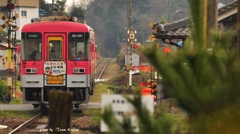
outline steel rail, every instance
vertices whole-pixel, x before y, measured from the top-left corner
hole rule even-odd
[[[100,78],[105,70],[111,59],[108,59],[108,60],[101,72],[97,79],[101,79]]]
[[[96,66],[100,63],[103,59],[102,59],[96,63]]]
[[[14,134],[20,131],[28,126],[34,122],[40,117],[41,117],[42,114],[40,113],[38,114],[25,122],[24,123],[20,125],[16,128],[7,134]]]

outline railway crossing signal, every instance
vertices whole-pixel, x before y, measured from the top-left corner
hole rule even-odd
[[[7,63],[5,65],[6,69],[12,69],[14,68],[14,64],[12,62],[12,54],[11,49],[12,45],[11,40],[12,42],[11,31],[12,33],[11,27],[17,31],[19,28],[14,22],[19,16],[20,15],[16,14],[15,15],[11,17],[11,11],[13,8],[14,10],[14,4],[13,4],[9,1],[8,0],[9,4],[7,4],[7,8],[9,9],[9,14],[10,16],[8,17],[3,16],[5,15],[0,14],[0,18],[4,21],[4,24],[0,26],[0,30],[1,32],[4,28],[8,27],[9,28],[8,31],[8,42],[7,57]]]
[[[3,23],[5,24],[1,25],[0,30],[1,31],[5,28],[9,26],[11,26],[16,30],[17,30],[19,29],[18,25],[17,27],[15,23],[14,25],[14,21],[20,16],[17,14],[16,14],[12,17],[9,19],[3,15],[1,14],[0,13],[0,18],[5,22]]]
[[[7,57],[7,63],[6,61],[5,66],[8,71],[7,83],[8,87],[8,101],[11,101],[12,96],[14,89],[13,91],[12,84],[12,75],[14,67],[14,63],[12,61],[13,56],[12,55],[12,47],[14,42],[15,44],[16,35],[15,37],[12,41],[12,32],[17,32],[15,31],[19,29],[18,26],[13,22],[20,16],[17,14],[16,13],[13,17],[12,14],[12,10],[14,9],[14,5],[11,0],[6,1],[8,2],[7,6],[8,12],[8,17],[3,16],[5,15],[0,14],[0,20],[1,18],[4,22],[4,24],[0,26],[0,30],[1,32],[4,28],[8,27],[8,40]],[[16,88],[15,90],[15,97],[16,95]],[[11,29],[13,28],[14,30]],[[12,90],[12,94],[11,92]]]
[[[1,13],[0,15],[0,18],[5,22],[3,23],[5,24],[1,25],[0,30],[1,31],[6,27],[8,26],[8,22],[7,24],[8,20],[5,16],[4,17]]]

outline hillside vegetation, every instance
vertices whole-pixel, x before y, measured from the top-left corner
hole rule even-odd
[[[88,25],[89,25],[95,30],[96,34],[98,49],[101,55],[105,57],[116,57],[119,53],[120,48],[119,43],[121,42],[125,42],[126,36],[126,28],[128,28],[127,22],[127,18],[128,14],[127,12],[128,0],[96,0],[92,2],[84,13],[84,17]],[[132,0],[132,29],[137,31],[136,35],[138,42],[144,43],[152,33],[152,29],[148,26],[150,22],[159,22],[162,17],[168,22],[170,22],[181,19],[188,16],[189,13],[188,8],[189,7],[188,0]],[[219,2],[226,4],[234,0],[219,0]]]

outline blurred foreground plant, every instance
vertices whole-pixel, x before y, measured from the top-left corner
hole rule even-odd
[[[164,112],[161,112],[157,110],[153,115],[146,109],[146,107],[141,104],[141,98],[140,94],[138,94],[132,99],[127,96],[126,97],[129,102],[133,105],[135,109],[136,115],[138,117],[137,121],[139,129],[138,133],[143,134],[148,134],[146,133],[153,134],[170,134],[175,131],[177,131],[177,128],[174,129],[172,125],[176,120],[180,121],[181,119],[175,117],[177,116],[173,116]],[[123,121],[121,122],[117,120],[111,108],[112,107],[105,107],[103,115],[103,119],[108,126],[110,130],[109,129],[109,133],[114,134],[127,134],[134,133],[134,128],[129,116],[123,116]],[[175,126],[176,126],[180,124],[176,124]]]
[[[173,131],[172,123],[163,112],[154,114],[155,116],[150,116],[146,110],[140,106],[140,102],[138,99],[129,101],[135,106],[139,119],[140,133],[163,134],[174,133],[215,134],[239,134],[240,132],[240,85],[240,67],[239,60],[237,56],[237,48],[233,48],[231,42],[233,37],[231,33],[213,32],[207,38],[205,35],[206,31],[204,19],[203,12],[207,9],[204,5],[204,0],[189,0],[191,16],[190,22],[191,30],[191,35],[184,44],[183,48],[179,49],[177,52],[165,54],[160,52],[154,43],[153,47],[143,50],[144,54],[160,74],[164,80],[170,87],[170,94],[176,101],[178,106],[188,113],[188,126],[186,131],[179,130],[177,131]],[[125,130],[121,127],[121,133]],[[104,119],[108,115],[104,114]],[[112,120],[112,117],[107,119]],[[207,44],[208,41],[211,44]]]

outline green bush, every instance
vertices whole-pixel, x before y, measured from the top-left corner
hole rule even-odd
[[[0,101],[4,101],[5,100],[8,93],[8,89],[6,81],[3,81],[1,78],[0,81]]]
[[[10,103],[11,104],[22,104],[22,99],[18,98],[14,98],[16,99],[12,99]]]
[[[239,57],[237,52],[237,48],[232,48],[232,42],[233,37],[232,33],[228,33],[221,31],[212,32],[206,36],[206,34],[210,29],[206,28],[207,23],[203,13],[207,10],[206,1],[208,0],[189,0],[191,15],[190,22],[191,35],[181,48],[177,52],[173,52],[166,54],[160,53],[156,43],[150,48],[144,50],[143,54],[147,57],[149,61],[161,75],[164,80],[169,87],[168,90],[172,98],[176,99],[176,105],[187,112],[187,127],[182,127],[176,128],[175,124],[179,121],[179,117],[175,117],[164,112],[156,113],[156,111],[153,117],[141,104],[140,97],[136,96],[133,100],[129,99],[127,100],[134,106],[136,114],[138,118],[139,132],[141,134],[173,134],[177,133],[196,134],[240,134],[240,115],[239,117],[240,105],[240,66]],[[116,119],[110,107],[107,107],[103,114],[103,119],[110,129],[110,133],[117,133],[119,134],[132,133],[133,130],[130,121],[124,119],[121,123]],[[181,124],[185,123],[179,122]]]

